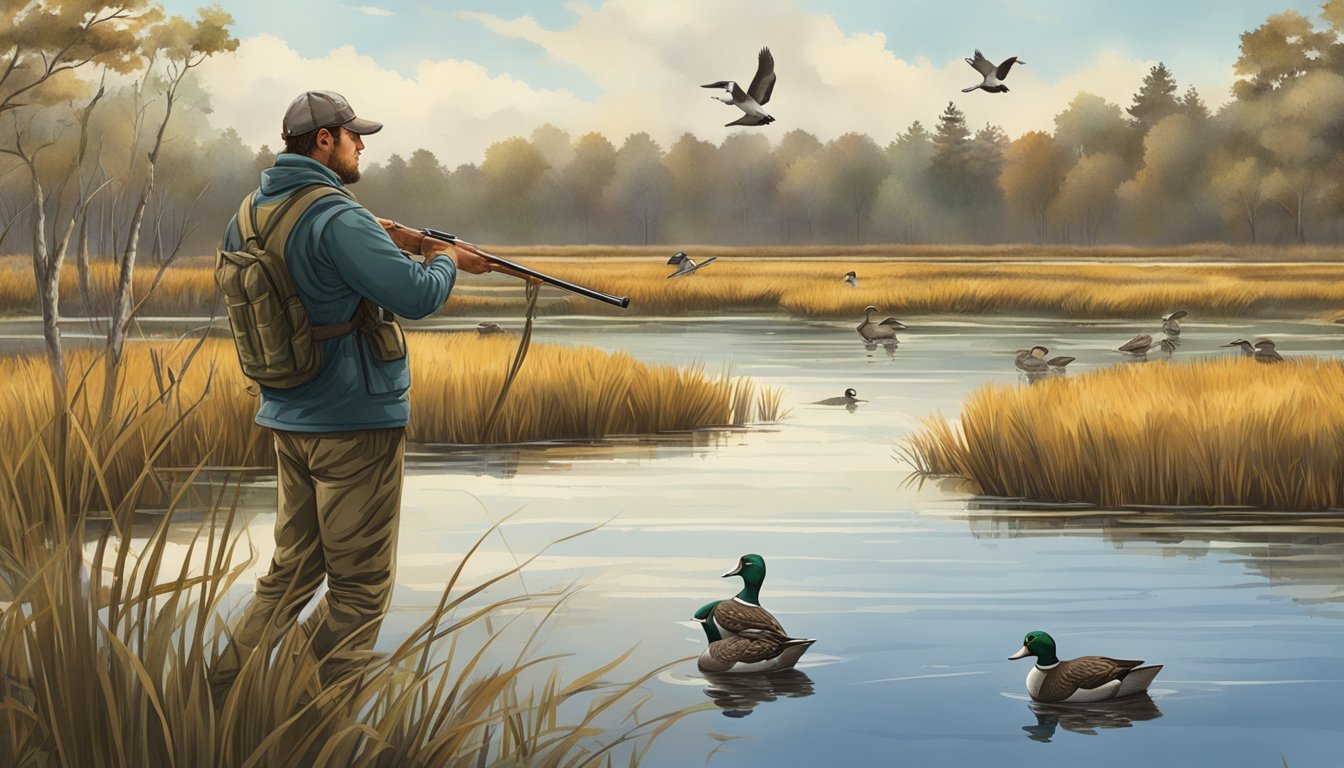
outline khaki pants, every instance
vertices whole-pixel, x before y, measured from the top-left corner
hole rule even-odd
[[[257,580],[255,593],[209,677],[218,700],[228,690],[250,653],[266,640],[267,650],[281,639],[326,577],[328,591],[303,626],[316,658],[322,661],[321,678],[327,685],[359,666],[352,657],[371,648],[391,597],[404,464],[405,429],[391,429],[312,434],[274,430],[277,459],[278,510],[275,526],[275,553],[268,573]]]

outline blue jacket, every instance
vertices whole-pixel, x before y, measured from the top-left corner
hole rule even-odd
[[[313,325],[328,325],[348,322],[362,297],[402,317],[420,319],[435,312],[446,300],[455,282],[456,270],[453,259],[442,254],[423,266],[404,257],[369,210],[344,195],[328,195],[312,205],[296,224],[285,247],[285,260]],[[306,383],[291,389],[260,388],[260,404],[255,423],[275,429],[300,432],[332,432],[401,427],[409,421],[409,358],[384,363],[372,355],[366,339],[356,332],[319,342],[322,360],[319,372]],[[273,167],[263,170],[256,203],[266,204],[314,182],[342,188],[340,177],[317,161],[303,155],[280,153]],[[225,231],[223,250],[237,250],[242,244],[235,214]]]

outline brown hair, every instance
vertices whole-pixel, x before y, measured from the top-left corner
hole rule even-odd
[[[340,143],[343,131],[340,130],[340,126],[333,125],[331,126],[323,126],[308,132],[287,137],[282,137],[285,143],[285,152],[304,155],[310,155],[316,147],[318,133],[325,128],[332,135],[334,143]]]

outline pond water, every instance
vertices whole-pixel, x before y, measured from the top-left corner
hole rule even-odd
[[[710,707],[683,718],[655,743],[644,766],[722,765],[1183,766],[1335,766],[1344,743],[1344,520],[1323,515],[1201,514],[1016,509],[979,502],[951,484],[911,484],[899,441],[933,413],[955,414],[963,397],[985,382],[1028,385],[1013,368],[1012,351],[1038,342],[1077,359],[1070,372],[1127,362],[1113,348],[1137,332],[1156,332],[1155,324],[985,318],[899,318],[909,326],[896,349],[864,349],[854,323],[763,316],[687,318],[539,317],[533,340],[625,350],[644,361],[703,365],[785,389],[786,420],[759,428],[580,444],[471,449],[415,446],[406,482],[395,605],[379,644],[390,649],[429,611],[461,555],[492,522],[516,512],[470,561],[464,580],[474,584],[568,534],[602,523],[601,529],[556,545],[504,585],[505,593],[581,584],[543,632],[543,652],[575,654],[564,662],[571,678],[635,647],[618,680],[700,652],[705,637],[690,615],[708,601],[734,594],[741,581],[721,578],[744,552],[761,553],[769,568],[761,599],[792,635],[818,639],[792,675],[708,683],[686,659],[643,684],[645,716],[698,704]],[[1023,688],[1030,661],[1007,660],[1033,628],[1051,632],[1063,658],[1094,653],[1164,664],[1149,699],[1090,710],[1033,706]],[[1271,336],[1284,354],[1344,355],[1344,339],[1336,326],[1261,321],[1205,323],[1191,317],[1171,363],[1236,351],[1217,346],[1238,337]],[[262,569],[269,557],[273,483],[251,485],[249,527]],[[866,401],[851,410],[808,403],[840,394],[850,386]],[[483,318],[420,322],[422,328],[464,328]]]

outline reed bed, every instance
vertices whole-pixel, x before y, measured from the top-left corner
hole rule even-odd
[[[1068,377],[1054,377],[1026,387],[985,386],[969,396],[957,421],[931,416],[901,450],[922,475],[955,475],[969,480],[985,495],[1045,502],[1084,502],[1106,507],[1151,505],[1211,507],[1232,506],[1282,510],[1318,511],[1344,508],[1344,365],[1336,361],[1297,358],[1273,366],[1242,359],[1219,359],[1180,365],[1125,365]]]
[[[890,314],[1008,314],[1084,318],[1147,317],[1181,307],[1204,317],[1278,316],[1335,317],[1344,305],[1344,262],[1299,261],[1278,263],[1126,263],[1126,259],[1084,262],[990,260],[989,255],[962,261],[854,261],[860,258],[775,258],[724,255],[714,266],[668,281],[669,268],[656,256],[628,256],[615,249],[604,258],[557,257],[550,248],[537,255],[512,254],[553,275],[610,293],[631,296],[630,309],[619,310],[556,290],[546,290],[538,313],[595,313],[690,314],[729,309],[776,312],[812,317],[858,317],[869,303]],[[213,271],[208,265],[170,267],[151,294],[147,294],[155,276],[147,271],[137,275],[136,296],[151,295],[142,315],[209,316],[216,298]],[[513,278],[464,276],[439,314],[457,316],[521,312],[525,294]],[[12,264],[0,270],[0,313],[35,312],[36,300],[31,273]],[[94,314],[106,314],[115,278],[109,264],[97,264],[92,272]],[[62,279],[62,305],[67,315],[87,314],[72,267]],[[859,287],[853,288],[841,282],[845,270],[859,271]],[[1160,260],[1166,249],[1145,256]]]
[[[595,439],[611,435],[642,434],[720,426],[741,426],[752,420],[773,421],[780,419],[782,393],[765,387],[758,393],[750,381],[725,374],[709,375],[696,365],[683,368],[645,364],[624,353],[533,343],[489,436],[482,431],[518,342],[512,335],[481,337],[474,333],[410,333],[412,418],[407,439],[420,443],[526,442],[568,438]],[[271,468],[275,458],[268,431],[254,424],[257,402],[239,368],[231,339],[207,339],[187,367],[195,342],[142,342],[127,347],[114,424],[137,418],[154,419],[153,435],[181,417],[183,423],[163,445],[141,440],[100,469],[115,487],[126,488],[156,450],[160,467],[191,467],[203,461],[208,466]],[[0,359],[0,399],[22,405],[0,411],[0,441],[12,446],[53,417],[45,357],[30,355]],[[83,388],[89,402],[100,402],[103,381],[100,356],[88,351],[70,354],[71,389]],[[44,494],[46,480],[40,471],[22,475],[25,493]],[[97,417],[86,409],[77,409],[77,422],[86,434],[93,434]],[[92,468],[81,463],[84,454],[75,452],[66,470],[88,478]],[[176,410],[148,408],[166,397],[179,406]],[[199,402],[188,414],[183,403]]]
[[[485,532],[447,579],[439,603],[390,654],[370,654],[354,674],[324,689],[301,631],[291,631],[276,653],[257,652],[248,657],[238,681],[222,701],[214,702],[206,677],[226,638],[222,601],[250,563],[237,521],[236,489],[219,488],[210,514],[197,530],[179,567],[166,565],[177,505],[171,504],[143,545],[133,543],[127,534],[138,499],[133,491],[115,505],[122,511],[100,535],[90,537],[82,505],[54,511],[19,493],[0,494],[0,765],[198,766],[607,766],[638,763],[654,738],[691,709],[647,718],[640,714],[641,687],[659,668],[621,684],[606,681],[630,654],[579,673],[560,674],[554,657],[539,655],[538,636],[566,590],[492,598],[486,590],[518,573],[530,560],[474,586],[459,583],[465,562],[491,531]],[[135,418],[111,430],[114,440],[86,442],[85,466],[106,467],[116,458],[97,447],[170,442],[183,421]],[[57,481],[43,426],[16,436],[1,478],[10,492],[25,474],[45,474]],[[521,650],[503,652],[499,638],[514,636],[508,625],[523,610],[542,617],[539,629],[520,638]],[[149,405],[139,415],[176,411],[172,385],[168,397]],[[78,499],[78,489],[66,488],[61,498]],[[153,469],[145,465],[136,480],[145,481]]]

